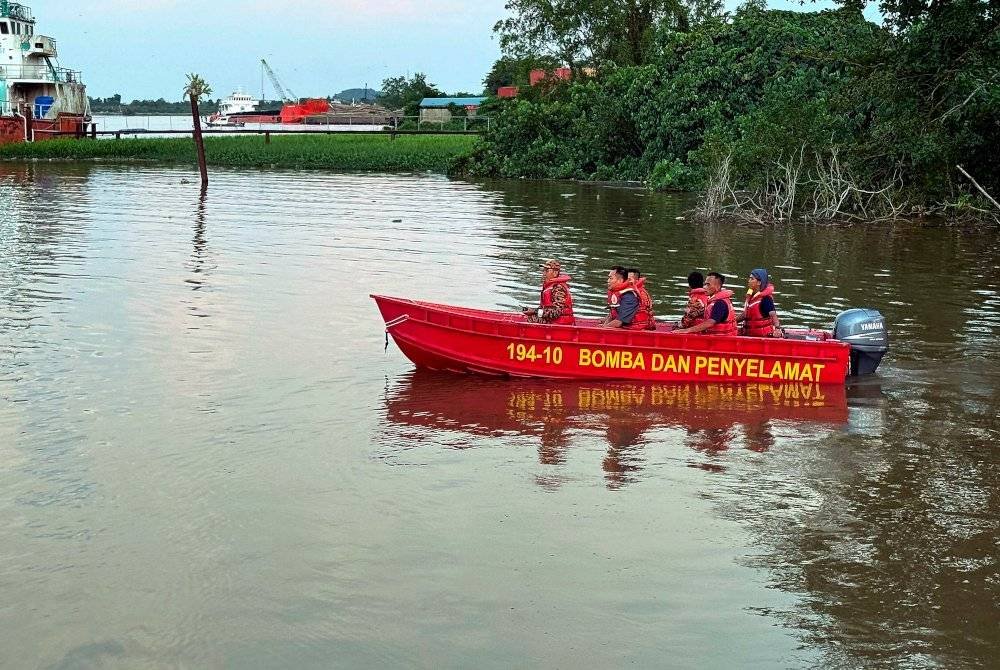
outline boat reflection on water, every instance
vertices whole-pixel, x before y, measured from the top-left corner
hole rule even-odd
[[[567,451],[587,433],[603,435],[607,451],[601,464],[608,487],[616,488],[635,480],[643,465],[645,446],[658,443],[682,443],[699,455],[690,465],[709,470],[725,469],[719,455],[735,447],[763,453],[775,446],[775,429],[804,424],[811,430],[818,426],[841,427],[849,421],[845,386],[803,383],[685,384],[606,382],[575,382],[544,380],[501,380],[459,376],[417,370],[389,385],[386,394],[386,420],[391,424],[396,448],[412,448],[425,443],[429,434],[453,434],[461,439],[447,441],[451,448],[469,448],[479,443],[470,437],[532,436],[538,439],[538,461],[545,466],[565,463]]]

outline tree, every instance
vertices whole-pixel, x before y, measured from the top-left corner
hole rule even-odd
[[[681,31],[688,31],[693,14],[700,20],[711,14],[721,12],[722,4],[716,0],[560,0],[508,0],[504,8],[512,15],[494,24],[494,31],[499,37],[501,48],[506,55],[521,58],[544,55],[556,58],[576,72],[585,65],[601,66],[612,64],[627,66],[645,64],[651,36],[656,25],[668,24]]]
[[[382,92],[378,99],[378,103],[391,110],[403,109],[405,115],[412,116],[417,115],[420,101],[426,97],[439,97],[444,94],[436,88],[434,84],[428,82],[426,74],[417,72],[410,79],[403,76],[392,77],[385,79],[382,84]]]
[[[184,90],[184,95],[189,96],[194,129],[193,135],[197,152],[202,188],[207,187],[208,179],[206,159],[198,103],[200,97],[207,96],[212,93],[212,89],[199,75],[192,73],[187,75],[188,82]]]

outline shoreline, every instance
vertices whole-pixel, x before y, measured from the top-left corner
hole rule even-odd
[[[388,135],[275,135],[269,144],[258,135],[210,136],[205,138],[208,166],[259,170],[267,169],[326,170],[338,172],[378,173],[411,173],[430,172],[474,182],[484,182],[492,179],[453,172],[454,163],[470,153],[479,137],[463,135],[401,135],[391,139]],[[155,138],[45,140],[41,142],[0,145],[0,164],[64,163],[197,165],[194,144],[189,137],[161,137]],[[718,217],[708,217],[694,208],[684,215],[691,221],[723,221],[740,226],[768,227],[789,223],[801,225],[835,226],[912,225],[926,227],[948,226],[970,229],[1000,225],[1000,215],[978,210],[954,215],[935,213],[905,215],[892,219],[815,221],[793,217],[787,220],[754,220],[752,216],[733,213]],[[667,196],[671,194],[698,197],[704,194],[699,191],[661,190],[641,181],[547,179],[515,180],[573,184],[602,188],[643,190]]]

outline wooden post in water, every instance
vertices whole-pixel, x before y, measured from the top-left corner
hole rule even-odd
[[[22,109],[25,122],[25,136],[26,142],[34,142],[33,111],[30,105],[25,104]]]
[[[208,186],[208,179],[207,166],[198,103],[200,97],[210,95],[212,90],[199,75],[193,73],[188,75],[188,83],[183,92],[190,98],[194,130],[193,135],[196,147],[202,187]]]

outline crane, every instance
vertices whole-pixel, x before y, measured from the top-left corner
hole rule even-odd
[[[277,76],[265,59],[261,58],[261,62],[262,68],[270,80],[277,94],[279,95],[283,102],[294,103],[298,101],[297,96],[289,89],[284,88],[281,84]]]

